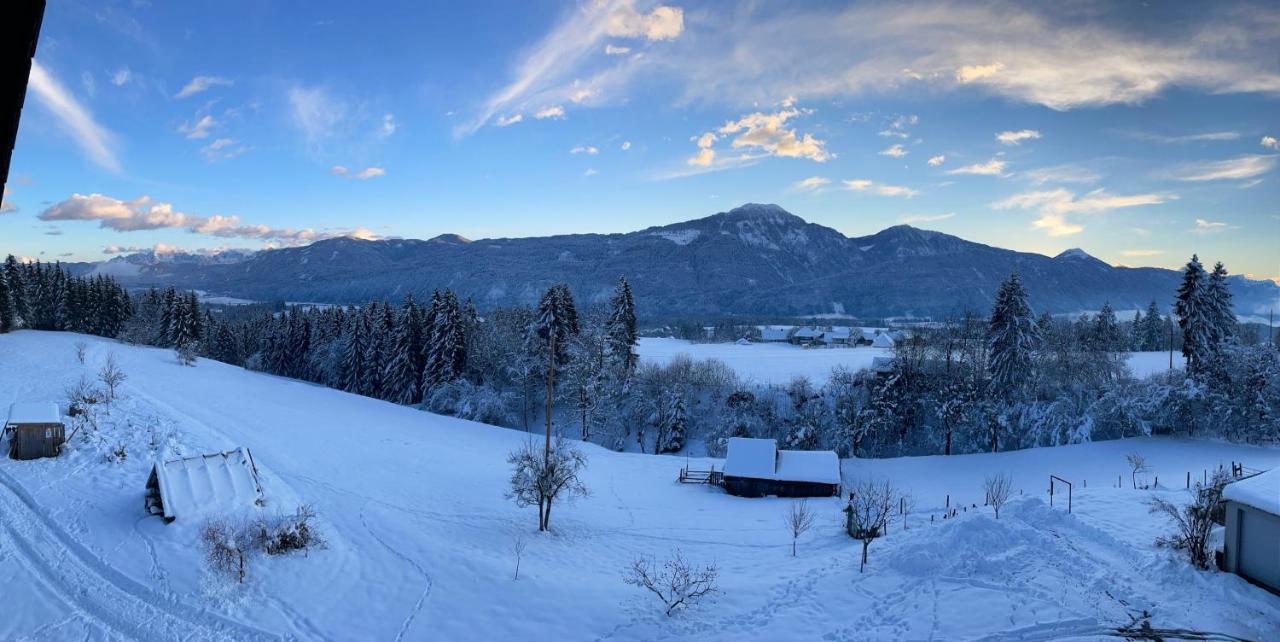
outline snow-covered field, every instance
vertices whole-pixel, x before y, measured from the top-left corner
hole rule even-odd
[[[657,363],[666,363],[678,355],[685,354],[697,360],[714,358],[723,362],[745,379],[765,384],[784,384],[800,374],[819,384],[827,380],[833,368],[842,366],[855,370],[869,367],[876,356],[892,356],[892,350],[867,347],[850,348],[836,347],[805,348],[783,343],[755,343],[748,345],[729,343],[694,343],[683,339],[665,338],[640,338],[638,352],[642,360]],[[1143,376],[1168,370],[1169,356],[1167,352],[1130,352],[1128,363],[1135,376]],[[1179,369],[1183,367],[1183,356],[1174,354],[1174,366]]]
[[[527,437],[522,433],[456,420],[203,360],[194,368],[179,367],[171,352],[67,334],[22,331],[0,337],[0,401],[61,399],[64,386],[95,371],[111,351],[130,377],[98,438],[77,436],[58,460],[0,461],[0,639],[256,639],[708,639],[713,640],[1094,639],[1146,609],[1157,627],[1187,627],[1259,640],[1280,639],[1280,599],[1229,574],[1196,572],[1152,544],[1168,528],[1143,505],[1151,491],[1179,498],[1181,490],[1145,491],[1114,487],[1116,476],[1127,476],[1124,453],[1143,452],[1163,485],[1181,487],[1185,474],[1237,460],[1257,469],[1280,465],[1280,450],[1190,440],[1144,439],[998,454],[844,462],[845,480],[865,475],[887,475],[917,498],[915,511],[872,546],[868,571],[857,572],[858,549],[842,530],[839,499],[812,501],[821,516],[792,559],[782,521],[789,500],[733,498],[706,486],[679,485],[674,477],[686,458],[618,453],[587,445],[589,498],[556,507],[551,534],[538,535],[534,510],[517,508],[503,497],[508,477],[505,454]],[[143,513],[143,484],[154,457],[239,446],[251,447],[267,491],[266,512],[291,512],[300,501],[314,503],[330,543],[327,551],[252,560],[247,585],[231,589],[202,579],[196,522],[165,523]],[[668,619],[652,597],[622,583],[620,574],[636,556],[664,557],[676,547],[692,560],[720,565],[720,592]],[[1021,495],[995,520],[981,507],[983,475],[1010,472]],[[1044,501],[1048,474],[1077,481],[1073,514]],[[517,581],[509,542],[517,532],[529,540]],[[948,493],[953,505],[978,503],[955,519],[937,520]],[[89,343],[87,365],[79,364],[72,353],[75,341]],[[105,456],[123,443],[129,456],[118,464]]]

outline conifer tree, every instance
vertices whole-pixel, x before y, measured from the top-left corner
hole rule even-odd
[[[612,361],[626,376],[634,372],[638,359],[634,348],[638,343],[634,302],[629,284],[624,277],[620,277],[610,304],[610,314],[606,324],[606,336],[608,352]]]
[[[1232,295],[1227,280],[1228,274],[1223,262],[1217,262],[1208,277],[1205,301],[1207,305],[1206,317],[1209,323],[1209,331],[1216,351],[1218,344],[1236,338],[1238,325],[1234,311]]]
[[[416,306],[410,296],[401,308],[395,329],[395,340],[385,376],[388,400],[404,405],[415,404],[421,402],[420,379],[415,370],[415,362],[421,350],[420,345],[416,345],[420,331],[416,317]]]
[[[991,384],[994,390],[1007,398],[1016,396],[1022,392],[1031,378],[1032,352],[1038,340],[1038,330],[1031,310],[1027,302],[1027,294],[1018,273],[1014,272],[1000,287],[995,297],[987,335]]]
[[[1212,354],[1214,335],[1211,329],[1211,307],[1207,299],[1207,276],[1197,256],[1193,255],[1184,268],[1182,283],[1177,291],[1174,309],[1183,338],[1182,352],[1187,362],[1187,372],[1196,375]]]
[[[341,363],[341,388],[345,391],[358,394],[363,394],[363,381],[365,366],[365,357],[368,344],[368,325],[367,318],[360,310],[355,310],[349,316],[349,325]]]

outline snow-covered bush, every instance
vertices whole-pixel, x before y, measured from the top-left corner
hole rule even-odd
[[[234,524],[226,520],[219,519],[206,522],[200,532],[200,542],[204,550],[206,566],[213,572],[223,577],[234,579],[239,583],[243,583],[248,573],[248,561],[253,549],[253,543],[256,536],[254,529],[242,524]]]
[[[454,416],[459,418],[497,426],[510,425],[513,421],[510,395],[497,390],[485,384],[475,384],[465,379],[461,379],[435,386],[430,391],[425,406],[432,412]]]
[[[199,343],[195,341],[186,341],[176,345],[174,349],[176,359],[180,365],[189,366],[194,366],[201,352],[201,347]]]
[[[718,569],[714,563],[702,566],[691,563],[684,558],[680,550],[676,549],[670,558],[659,566],[655,560],[642,558],[634,560],[631,567],[625,572],[623,579],[625,583],[645,589],[657,597],[666,607],[665,612],[669,616],[678,608],[686,606],[712,592],[717,590]]]
[[[1223,487],[1232,480],[1228,472],[1217,470],[1207,484],[1197,482],[1191,491],[1192,499],[1187,505],[1181,506],[1157,495],[1148,500],[1150,512],[1163,514],[1174,524],[1176,531],[1173,535],[1157,539],[1157,544],[1185,552],[1191,564],[1200,569],[1208,569],[1212,560],[1212,553],[1208,545],[1210,533],[1214,525],[1214,514],[1219,511]]]
[[[312,548],[324,548],[327,544],[313,523],[316,513],[311,505],[300,505],[294,515],[283,516],[270,520],[263,519],[255,523],[255,547],[270,555],[278,555],[300,550],[306,553]]]
[[[587,464],[586,455],[560,438],[555,438],[549,451],[531,439],[508,456],[508,462],[513,467],[509,490],[506,495],[521,507],[535,505],[539,506],[539,531],[549,531],[549,518],[553,502],[562,496],[566,501],[588,494],[588,489],[579,477]]]

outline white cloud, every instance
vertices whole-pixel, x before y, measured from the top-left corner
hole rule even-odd
[[[831,183],[830,179],[822,177],[814,176],[803,179],[792,184],[791,189],[798,191],[817,191]]]
[[[1273,149],[1280,149],[1280,141],[1275,137],[1269,135],[1265,135],[1261,138],[1260,143],[1263,147]]]
[[[1036,130],[1026,129],[1015,131],[1004,131],[996,134],[996,140],[1002,144],[1007,145],[1019,145],[1022,141],[1041,138],[1040,132]]]
[[[986,162],[968,165],[946,171],[948,175],[979,175],[1002,176],[1007,162],[999,159],[994,158]]]
[[[554,105],[545,107],[537,111],[533,116],[537,119],[561,119],[565,118],[565,111],[561,105]]]
[[[396,130],[398,126],[395,120],[394,115],[390,113],[386,113],[383,117],[381,125],[379,129],[379,137],[384,138],[390,137]]]
[[[495,125],[499,127],[505,127],[519,123],[523,121],[523,115],[518,113],[513,115],[498,117],[495,121]]]
[[[904,214],[899,217],[900,222],[906,224],[927,223],[940,221],[949,219],[955,216],[954,212],[937,214]]]
[[[178,132],[184,134],[187,139],[202,139],[208,137],[211,129],[215,127],[218,123],[211,115],[206,114],[201,117],[193,124],[186,122],[179,126]]]
[[[1116,209],[1161,204],[1179,198],[1175,195],[1150,193],[1130,195],[1113,195],[1102,189],[1097,189],[1077,198],[1074,192],[1061,188],[1051,190],[1023,192],[1009,197],[992,204],[993,209],[1012,209],[1035,210],[1040,216],[1033,223],[1033,227],[1045,230],[1051,236],[1063,236],[1076,234],[1084,230],[1084,226],[1074,219],[1079,215],[1099,214]]]
[[[229,138],[219,138],[202,147],[200,151],[211,162],[229,159],[240,155],[249,150],[247,146],[237,144],[237,141]]]
[[[11,202],[6,198],[11,194],[12,190],[8,187],[4,186],[3,193],[0,197],[0,215],[11,213],[18,211],[18,207]]]
[[[232,80],[226,78],[214,76],[196,76],[181,89],[175,97],[177,99],[183,99],[207,90],[215,86],[229,86],[233,84]]]
[[[643,38],[652,41],[676,39],[683,31],[684,25],[682,8],[667,6],[657,6],[645,15],[635,9],[632,2],[622,2],[612,12],[607,22],[606,32],[609,36]]]
[[[629,150],[632,146],[632,143],[629,141],[623,141],[620,146],[621,150],[625,151]]]
[[[89,111],[71,96],[69,92],[37,61],[33,59],[29,79],[29,84],[37,99],[55,115],[62,129],[72,137],[86,155],[95,163],[106,170],[116,173],[121,172],[121,167],[113,149],[114,135],[95,121]]]
[[[905,150],[901,144],[895,144],[881,151],[880,150],[879,155],[887,156],[895,158],[901,158],[910,153]]]
[[[112,85],[119,87],[129,83],[132,78],[132,71],[126,66],[125,66],[112,73],[111,78]]]
[[[335,98],[326,90],[320,87],[299,87],[290,88],[287,95],[294,123],[305,136],[309,144],[314,146],[335,135],[339,125],[346,117],[348,110],[346,104]]]
[[[818,162],[824,162],[834,156],[825,149],[825,142],[816,138],[811,134],[799,135],[795,129],[787,129],[787,122],[791,119],[810,112],[789,105],[779,111],[771,113],[758,112],[746,115],[737,120],[727,122],[713,132],[708,132],[694,138],[699,149],[696,155],[688,159],[689,165],[710,166],[717,152],[711,147],[715,141],[722,138],[729,140],[731,148],[748,150],[748,158],[755,159],[749,154],[795,158],[804,158]]]
[[[583,172],[583,176],[589,177],[590,176],[596,176],[599,172],[593,168],[589,168]]]
[[[242,238],[281,243],[289,245],[303,244],[326,238],[355,235],[366,236],[372,233],[362,228],[344,231],[317,231],[312,229],[274,228],[264,225],[242,223],[238,216],[213,215],[206,217],[191,215],[175,210],[170,203],[154,202],[146,195],[127,202],[97,193],[88,195],[75,194],[43,211],[38,218],[44,221],[98,221],[101,227],[121,232],[127,232],[164,229],[183,229],[190,233],[227,238]]]
[[[575,155],[579,154],[596,155],[599,151],[597,147],[587,145],[589,146],[578,146],[571,149],[569,153]]]
[[[878,135],[882,137],[895,137],[904,139],[910,136],[909,132],[899,131],[889,129],[885,130],[878,131]]]
[[[918,194],[916,191],[906,187],[882,184],[876,183],[867,179],[854,179],[842,181],[845,188],[852,191],[869,192],[884,196],[898,196],[910,198]]]
[[[1185,164],[1177,168],[1173,174],[1174,178],[1185,181],[1199,182],[1217,180],[1235,180],[1252,178],[1268,172],[1275,167],[1277,160],[1277,155],[1245,155],[1236,158],[1218,161],[1209,161]]]
[[[329,171],[330,175],[340,176],[344,176],[348,174],[350,170],[346,167],[341,165],[333,165]]]
[[[968,65],[963,66],[956,70],[955,78],[958,82],[966,84],[984,79],[993,77],[1005,68],[1005,64],[998,62],[988,64]]]
[[[1176,135],[1164,135],[1138,131],[1127,132],[1128,136],[1140,140],[1168,144],[1179,144],[1193,142],[1237,140],[1240,136],[1239,132],[1229,131],[1205,132],[1192,134]]]
[[[944,163],[946,159],[945,155],[936,155],[929,158],[927,162],[928,165],[934,167],[940,166]]]
[[[1201,218],[1195,219],[1195,226],[1192,231],[1198,234],[1218,233],[1230,229],[1234,229],[1237,227],[1224,222],[1216,221],[1212,221]]]
[[[384,168],[375,166],[368,167],[357,172],[352,173],[348,167],[341,165],[333,165],[329,171],[330,174],[356,180],[366,180],[380,176],[384,176],[386,172]]]
[[[608,43],[605,48],[605,55],[624,55],[630,53],[631,48],[626,46],[616,46]]]

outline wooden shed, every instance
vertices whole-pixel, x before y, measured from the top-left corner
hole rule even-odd
[[[28,402],[11,404],[3,432],[9,437],[9,456],[14,459],[27,460],[48,457],[57,457],[65,441],[65,428],[57,404],[50,402]]]
[[[1226,525],[1224,540],[1224,570],[1235,573],[1274,592],[1280,593],[1280,467],[1267,472],[1226,485],[1222,493]]]
[[[180,517],[187,518],[202,514],[234,512],[262,504],[263,494],[254,460],[248,448],[242,447],[234,450],[156,462],[147,480],[143,506],[149,515],[162,515],[167,524]]]
[[[752,497],[776,496],[781,497],[827,497],[839,495],[841,482],[839,458],[834,451],[779,451],[775,439],[729,438],[727,447],[726,460],[723,471],[723,484],[726,492],[737,496]]]

